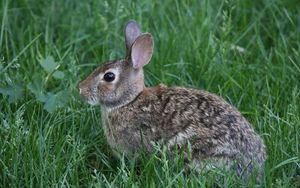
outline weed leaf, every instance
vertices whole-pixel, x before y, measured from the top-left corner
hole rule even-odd
[[[45,58],[41,58],[39,62],[42,67],[43,67],[46,72],[51,73],[54,71],[57,66],[57,63],[55,62],[53,57],[52,56],[48,56]]]
[[[44,105],[44,109],[51,113],[55,110],[57,105],[57,101],[55,95],[51,93],[47,93],[47,99]]]
[[[47,93],[47,100],[46,100],[44,105],[44,109],[50,113],[54,112],[55,109],[59,107],[64,107],[68,101],[68,92],[64,91],[60,91],[55,94],[54,94],[50,92]]]
[[[53,77],[57,79],[63,79],[64,77],[64,73],[61,71],[56,71],[53,73]]]
[[[20,85],[16,84],[12,85],[8,85],[0,88],[0,92],[1,94],[9,97],[8,100],[9,103],[13,103],[17,101],[18,99],[22,98],[23,94],[23,89]]]
[[[30,83],[27,85],[27,89],[29,89],[35,96],[37,100],[41,102],[45,102],[46,100],[46,95],[41,90],[37,89],[37,87],[34,83]]]

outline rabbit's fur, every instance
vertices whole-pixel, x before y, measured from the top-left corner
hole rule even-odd
[[[151,151],[155,142],[162,142],[171,150],[175,147],[185,147],[190,143],[190,150],[193,164],[200,166],[210,160],[215,165],[221,164],[236,169],[239,174],[244,170],[249,174],[255,166],[261,173],[266,156],[265,147],[261,138],[256,134],[248,121],[232,106],[220,97],[205,91],[195,89],[179,87],[168,87],[164,85],[160,85],[156,87],[146,88],[144,84],[143,66],[149,62],[151,58],[154,44],[151,34],[141,32],[136,22],[130,20],[125,27],[125,38],[127,51],[127,55],[125,59],[118,60],[109,62],[99,66],[93,73],[80,83],[79,87],[81,96],[89,103],[93,105],[100,104],[102,112],[102,119],[104,132],[109,144],[114,150],[124,153],[129,153],[144,149]],[[113,73],[115,77],[112,81],[106,81],[104,75],[109,72]]]

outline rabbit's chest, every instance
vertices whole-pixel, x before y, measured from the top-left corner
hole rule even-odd
[[[140,128],[142,127],[135,121],[126,119],[125,121],[126,113],[122,116],[118,116],[103,114],[102,117],[102,121],[104,133],[108,143],[110,147],[119,152],[121,152],[128,153],[137,151],[141,149],[143,149],[150,150],[151,146],[151,140],[146,132]]]

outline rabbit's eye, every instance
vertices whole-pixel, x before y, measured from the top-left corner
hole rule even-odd
[[[105,81],[110,82],[114,81],[115,77],[115,74],[111,72],[107,72],[104,76],[105,77],[103,77]]]

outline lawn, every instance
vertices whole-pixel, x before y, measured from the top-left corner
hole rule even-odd
[[[197,0],[184,1],[176,0],[154,1],[143,0],[139,1],[64,0],[0,0],[0,187],[167,187],[210,187],[218,185],[222,187],[234,187],[245,186],[237,177],[227,172],[214,171],[202,173],[184,171],[180,155],[169,156],[162,147],[152,154],[138,153],[134,158],[115,158],[107,143],[101,126],[100,107],[91,107],[81,101],[78,92],[78,83],[88,75],[97,65],[109,60],[125,57],[125,48],[123,30],[127,20],[135,19],[144,31],[152,33],[155,41],[154,55],[150,63],[145,67],[146,86],[154,86],[162,82],[169,86],[177,85],[202,89],[218,94],[238,108],[251,123],[266,143],[268,156],[262,187],[300,187],[300,15],[300,2],[296,0],[225,0]],[[254,186],[255,182],[250,180],[248,187]]]

